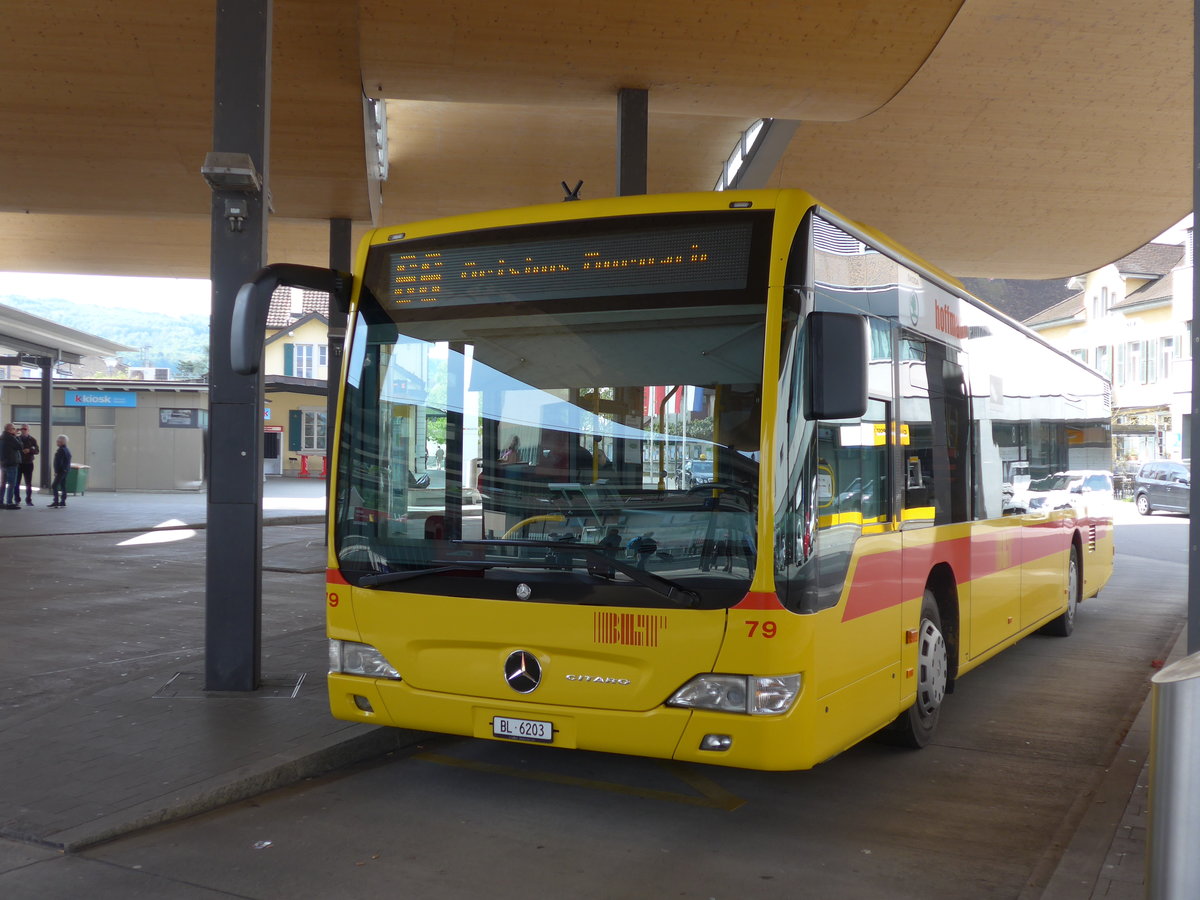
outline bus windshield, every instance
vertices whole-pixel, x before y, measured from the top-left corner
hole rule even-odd
[[[601,222],[533,228],[372,248],[347,353],[335,522],[336,549],[342,572],[351,582],[415,594],[614,606],[722,608],[743,599],[755,566],[768,215],[743,213],[655,217],[640,227]]]

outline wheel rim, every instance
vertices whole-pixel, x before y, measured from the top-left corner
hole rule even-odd
[[[947,684],[947,654],[944,638],[937,626],[930,619],[922,619],[918,658],[918,674],[917,707],[922,717],[929,717],[937,711],[944,698]]]
[[[1137,499],[1137,507],[1139,512],[1143,514],[1148,513],[1149,507],[1148,498],[1144,495],[1140,495]]]
[[[1079,582],[1079,564],[1077,558],[1073,551],[1070,561],[1068,575],[1068,605],[1066,611],[1066,618],[1068,623],[1073,623],[1075,616],[1077,603]]]

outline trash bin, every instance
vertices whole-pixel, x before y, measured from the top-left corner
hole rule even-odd
[[[86,493],[88,477],[90,467],[86,465],[72,464],[70,470],[67,475],[65,486],[66,492],[72,494],[82,494]]]

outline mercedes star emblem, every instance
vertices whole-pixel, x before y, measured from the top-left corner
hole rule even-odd
[[[524,650],[515,650],[508,656],[504,666],[504,672],[505,678],[511,688],[519,693],[528,694],[537,688],[541,679],[541,667],[536,657],[531,652]]]

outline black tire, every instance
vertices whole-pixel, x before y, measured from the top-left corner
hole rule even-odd
[[[917,696],[912,706],[898,717],[880,736],[889,743],[916,749],[924,748],[931,740],[938,724],[941,706],[947,689],[949,665],[947,646],[941,630],[941,620],[934,594],[926,588],[923,599],[918,644],[917,677]]]
[[[1047,634],[1059,637],[1066,637],[1071,635],[1074,629],[1074,623],[1082,585],[1082,572],[1078,548],[1073,546],[1068,565],[1067,583],[1068,587],[1068,605],[1066,610],[1059,616],[1044,626],[1042,630]]]
[[[1135,505],[1139,514],[1145,516],[1151,515],[1152,509],[1147,494],[1138,494],[1135,500]]]

